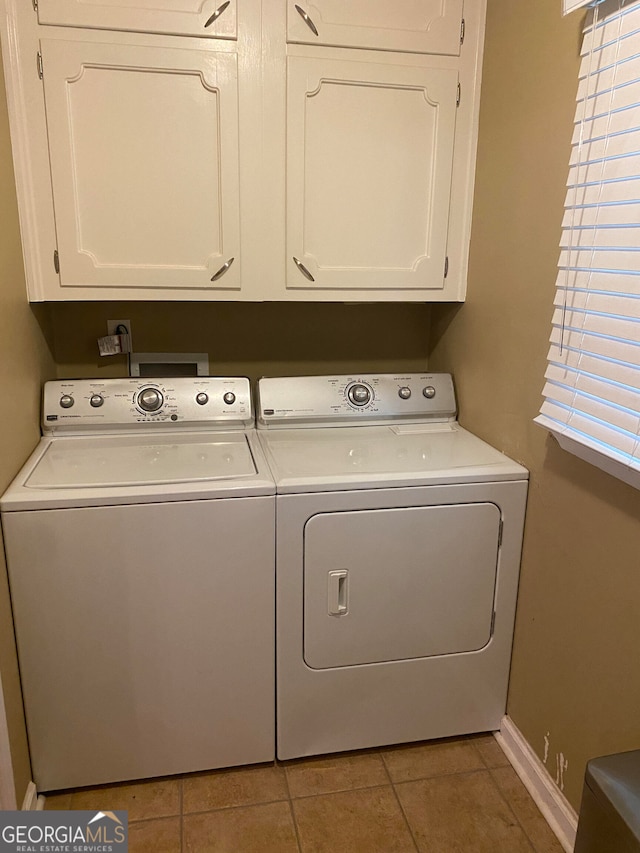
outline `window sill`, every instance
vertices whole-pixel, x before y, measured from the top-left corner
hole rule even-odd
[[[579,440],[563,429],[554,427],[545,419],[539,417],[534,420],[548,430],[558,443],[561,448],[635,488],[640,489],[640,469],[634,466],[640,466],[640,461],[636,460],[631,464],[614,458],[599,450],[587,441]]]

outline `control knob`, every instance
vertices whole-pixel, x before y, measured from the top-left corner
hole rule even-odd
[[[430,399],[432,399],[436,394],[436,389],[432,386],[426,386],[423,390],[423,394],[425,398]]]
[[[371,390],[365,385],[360,383],[356,383],[349,388],[348,393],[348,398],[351,403],[357,406],[363,406],[369,403],[371,399]]]
[[[196,400],[197,404],[202,406],[206,404],[207,403],[209,399],[208,395],[204,392],[199,392],[196,396]]]
[[[224,404],[231,405],[236,401],[236,396],[233,392],[229,391],[223,395]]]
[[[74,404],[74,398],[70,395],[66,394],[60,397],[60,406],[66,409],[71,408]]]
[[[155,412],[160,409],[164,401],[162,393],[154,388],[148,387],[139,392],[137,403],[144,412]]]
[[[98,408],[102,406],[104,402],[104,397],[100,394],[93,394],[90,398],[90,405],[94,408]]]
[[[412,393],[410,388],[405,386],[399,389],[398,394],[401,399],[406,400],[410,398]]]

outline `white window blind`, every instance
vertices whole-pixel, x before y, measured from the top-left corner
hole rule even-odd
[[[536,421],[555,433],[561,446],[631,484],[640,488],[640,2],[609,1],[593,10],[593,18],[586,31],[583,46],[552,329],[543,405]]]

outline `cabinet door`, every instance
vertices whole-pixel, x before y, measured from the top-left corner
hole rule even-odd
[[[443,289],[455,125],[458,75],[456,70],[291,57],[288,64],[287,198],[287,288],[319,289]]]
[[[38,0],[38,20],[42,24],[83,27],[91,28],[202,36],[236,39],[236,0],[156,0]]]
[[[237,73],[236,54],[112,44],[57,41],[43,41],[44,80],[61,287],[103,286],[238,290],[240,279],[239,243]]]
[[[400,0],[393,2],[385,0],[298,0],[288,0],[287,37],[290,42],[408,52],[457,55],[460,51],[463,0]]]

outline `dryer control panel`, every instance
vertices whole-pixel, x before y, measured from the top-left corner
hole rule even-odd
[[[258,428],[269,428],[300,426],[351,426],[361,423],[370,424],[444,422],[454,421],[456,417],[456,400],[451,374],[400,374],[376,374],[266,378],[260,379],[258,385]]]
[[[205,429],[209,430],[230,429],[251,426],[253,421],[249,379],[242,377],[182,377],[143,379],[137,378],[62,380],[46,382],[44,387],[42,417],[42,428],[45,435],[97,432],[118,432],[136,430]]]

